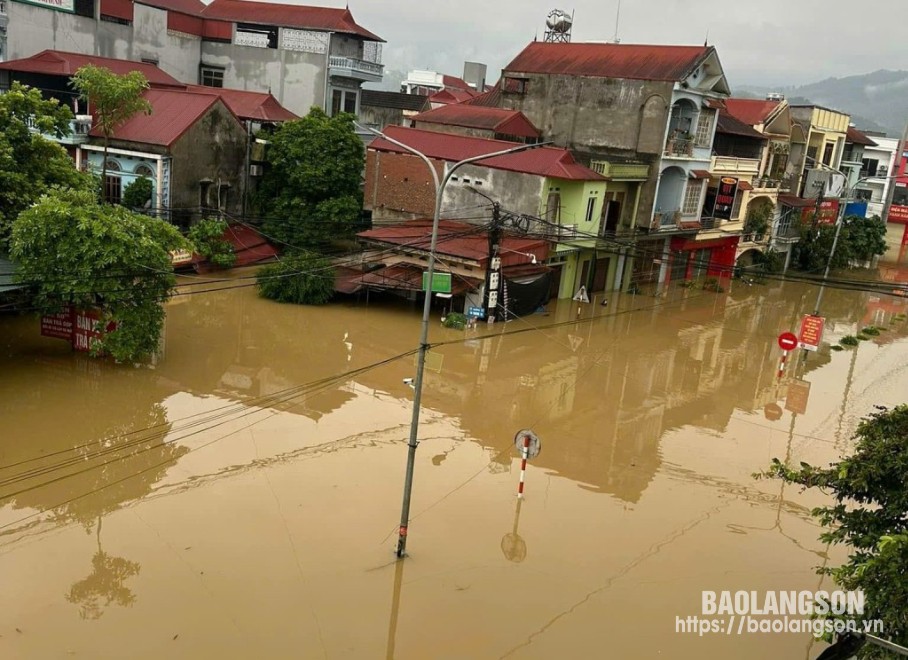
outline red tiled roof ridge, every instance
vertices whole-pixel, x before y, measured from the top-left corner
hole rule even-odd
[[[217,20],[236,21],[284,27],[323,30],[353,34],[373,41],[385,41],[373,33],[357,24],[349,7],[341,8],[243,0],[213,0],[202,12],[202,17]]]
[[[764,122],[781,103],[779,100],[734,98],[725,98],[725,108],[729,115],[742,122],[753,126]]]

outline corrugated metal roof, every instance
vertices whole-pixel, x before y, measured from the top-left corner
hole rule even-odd
[[[500,101],[501,97],[500,86],[496,82],[496,85],[492,87],[487,91],[471,99],[464,101],[462,105],[472,105],[490,107],[500,107]]]
[[[348,8],[343,9],[337,8],[272,3],[268,2],[252,2],[241,0],[215,0],[202,11],[202,16],[206,18],[243,22],[264,25],[329,31],[356,35],[369,40],[380,41],[384,40],[357,24]]]
[[[601,43],[556,43],[532,42],[505,67],[503,73],[534,73],[649,80],[678,81],[684,79],[713,48],[708,46],[680,46]]]
[[[717,133],[729,134],[762,140],[766,139],[764,135],[754,129],[752,125],[743,122],[730,115],[725,111],[720,111],[718,117],[716,129]]]
[[[186,85],[187,91],[200,94],[214,95],[222,99],[230,110],[240,119],[264,122],[278,122],[289,121],[300,118],[297,115],[283,107],[272,95],[268,93],[193,85]]]
[[[449,88],[472,91],[475,91],[466,81],[459,77],[442,74],[442,83],[445,88]]]
[[[480,94],[472,90],[450,89],[445,88],[434,93],[428,97],[430,103],[445,104],[455,104],[463,102],[476,97]]]
[[[529,150],[477,161],[476,165],[498,169],[569,180],[594,181],[606,180],[603,176],[576,162],[570,152],[563,148],[549,147],[541,147]],[[389,126],[384,130],[387,135],[435,159],[453,162],[493,152],[506,150],[515,146],[512,142],[471,137],[393,126]],[[369,145],[370,150],[407,153],[404,149],[382,138],[378,138]]]
[[[440,220],[436,252],[440,254],[477,262],[483,266],[489,257],[488,234],[478,226],[450,220]],[[408,250],[429,250],[431,242],[432,221],[428,219],[418,219],[362,232],[356,235],[364,239],[394,245],[406,245]],[[501,250],[502,267],[527,263],[529,258],[526,254],[534,254],[540,264],[548,257],[549,243],[541,239],[504,235]]]
[[[864,133],[853,126],[849,126],[846,135],[846,142],[868,146],[879,146],[873,140]]]
[[[747,99],[736,98],[725,99],[725,107],[729,115],[742,122],[751,126],[753,126],[763,123],[778,107],[781,101],[775,100]]]
[[[28,58],[19,59],[0,63],[0,69],[5,70],[71,77],[80,67],[90,64],[99,67],[106,68],[118,75],[123,75],[132,71],[140,71],[151,84],[181,86],[180,82],[154,65],[142,62],[138,62],[52,50],[45,50]]]
[[[152,113],[148,115],[138,113],[115,130],[113,138],[117,140],[165,146],[170,146],[194,124],[215,104],[221,102],[218,96],[214,95],[196,93],[189,91],[158,88],[145,90],[143,96],[152,105]],[[102,133],[96,128],[89,134],[95,137],[103,137]]]
[[[541,136],[540,132],[521,111],[462,104],[451,104],[427,111],[412,117],[414,121],[436,124],[480,129],[508,135],[532,138],[537,138]]]
[[[192,15],[200,15],[205,8],[205,4],[198,0],[135,0],[136,2],[153,7],[175,11],[181,13]]]
[[[399,92],[368,90],[365,89],[361,91],[360,102],[360,106],[398,109],[414,111],[421,111],[429,107],[428,97],[415,94],[407,94]]]

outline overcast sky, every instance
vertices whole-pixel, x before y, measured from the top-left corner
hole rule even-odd
[[[908,4],[903,0],[880,0],[860,2],[841,0],[760,0],[740,3],[733,0],[622,0],[619,38],[625,43],[702,44],[709,32],[709,43],[717,48],[731,86],[747,84],[785,85],[809,83],[832,76],[840,77],[883,69],[908,69],[905,27],[908,22]],[[454,2],[403,0],[350,0],[350,8],[359,24],[385,38],[384,62],[388,70],[432,69],[460,76],[464,60],[487,63],[489,83],[496,81],[502,67],[537,35],[542,40],[546,15],[555,6],[575,13],[574,41],[612,41],[618,0],[461,0]],[[277,0],[287,2],[343,6],[345,0]]]

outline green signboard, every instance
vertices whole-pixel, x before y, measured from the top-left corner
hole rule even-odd
[[[441,293],[451,293],[452,289],[452,277],[450,273],[444,273],[437,272],[433,273],[432,292]],[[427,291],[427,277],[428,273],[424,272],[422,276],[422,290]]]

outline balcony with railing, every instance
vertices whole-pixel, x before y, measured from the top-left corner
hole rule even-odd
[[[710,172],[719,175],[755,175],[759,174],[760,166],[760,160],[753,158],[744,158],[733,156],[713,156],[711,160]]]
[[[689,158],[693,157],[694,151],[694,139],[690,137],[670,136],[666,142],[664,153],[664,157]]]
[[[58,140],[54,140],[64,144],[73,145],[85,143],[88,139],[92,127],[93,119],[92,115],[77,115],[74,119],[70,121],[70,134],[67,136]]]
[[[648,179],[649,175],[649,166],[645,164],[633,163],[614,163],[607,161],[593,160],[590,165],[590,169],[614,181],[644,181]]]
[[[329,75],[351,78],[367,82],[381,82],[383,75],[383,65],[378,63],[342,56],[329,56]]]

